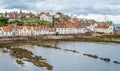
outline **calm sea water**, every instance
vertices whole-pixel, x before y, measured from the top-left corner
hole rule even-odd
[[[112,61],[116,60],[119,61],[120,61],[120,44],[105,43],[101,43],[83,42],[50,42],[45,44],[49,44],[60,48],[62,49],[46,48],[45,48],[41,46],[26,44],[20,44],[13,46],[9,46],[12,48],[16,47],[21,48],[23,48],[33,52],[35,54],[33,55],[41,56],[47,59],[47,62],[53,66],[53,70],[49,70],[52,71],[120,71],[120,65],[118,64],[114,64]],[[25,64],[23,65],[18,65],[15,60],[17,59],[13,57],[8,53],[4,53],[3,50],[3,48],[1,48],[0,51],[0,71],[50,71],[43,67],[37,67],[33,65],[33,64],[29,62],[25,62]],[[85,56],[84,57],[81,53],[87,53],[97,55],[100,57],[106,57],[111,59],[111,61],[112,62],[105,62],[99,59],[96,59]],[[80,53],[76,53],[68,51],[65,51],[65,49],[74,50],[79,51]]]

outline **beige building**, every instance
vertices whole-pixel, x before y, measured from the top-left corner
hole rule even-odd
[[[0,27],[0,37],[3,36],[4,36],[4,34],[3,27]]]
[[[17,26],[17,30],[16,35],[19,36],[31,36],[32,34],[31,26]]]
[[[95,32],[102,33],[113,33],[113,29],[114,30],[112,25],[108,26],[106,25],[97,25],[99,26],[95,27]]]

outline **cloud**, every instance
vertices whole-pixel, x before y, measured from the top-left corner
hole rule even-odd
[[[32,0],[11,0],[13,1],[9,0],[4,0],[0,1],[2,5],[5,5],[5,7],[3,8],[8,9],[15,9],[15,8],[19,9],[23,9],[33,11],[39,12],[40,11],[56,12],[63,12],[73,14],[78,14],[76,15],[83,14],[95,13],[98,14],[119,14],[120,10],[120,3],[119,5],[120,1],[118,0],[108,0],[110,1],[106,0],[89,0],[91,1],[87,0],[62,0],[64,1],[58,0],[54,0],[56,1],[50,0],[34,0],[36,1]]]
[[[35,12],[41,12],[43,11],[53,13],[60,12],[68,14],[81,15],[89,16],[89,15],[93,14],[100,15],[105,16],[103,15],[108,15],[112,16],[112,17],[117,15],[118,17],[120,13],[120,0],[108,0],[110,1],[106,0],[61,0],[63,1],[59,0],[53,0],[55,1],[51,0],[0,0],[0,5],[3,7],[0,7],[2,9],[21,9],[30,11]]]
[[[82,18],[89,19],[93,20],[93,19],[99,22],[106,21],[113,21],[114,24],[120,24],[120,15],[108,15],[96,14],[90,14],[88,15],[80,15],[77,17]]]

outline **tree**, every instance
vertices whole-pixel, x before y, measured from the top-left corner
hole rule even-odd
[[[8,24],[8,18],[6,17],[0,17],[0,22],[4,24]]]
[[[7,26],[9,24],[7,24],[0,22],[0,26]]]
[[[23,24],[23,22],[21,21],[17,21],[17,25],[18,25],[22,26]]]
[[[56,14],[63,14],[61,12],[57,12]]]

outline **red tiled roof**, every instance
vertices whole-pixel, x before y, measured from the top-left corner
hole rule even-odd
[[[34,28],[33,26],[34,30],[40,30],[40,26],[34,26]]]
[[[67,28],[74,28],[74,24],[72,23],[68,23],[66,24]]]
[[[66,28],[66,25],[63,23],[57,23],[56,22],[55,27],[60,28]]]
[[[6,26],[4,26],[3,29],[5,32],[11,32],[12,31],[10,27]]]
[[[17,26],[17,29],[23,29],[23,26]]]
[[[48,30],[48,27],[46,26],[41,26],[41,30]]]
[[[50,27],[49,32],[55,32],[57,30],[55,28],[51,28]]]
[[[29,31],[31,28],[30,26],[26,26]]]
[[[10,28],[14,28],[14,24],[10,24],[8,25]]]
[[[96,27],[94,28],[102,28],[106,29],[110,27],[106,25],[99,25]]]
[[[79,22],[75,22],[74,25],[74,27],[76,27],[80,26],[80,23]]]

